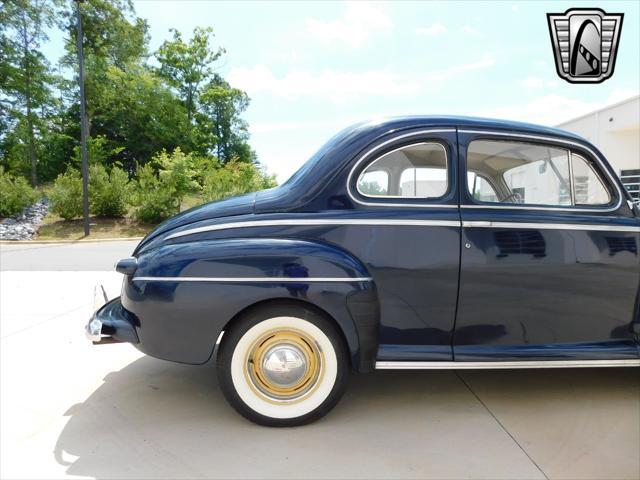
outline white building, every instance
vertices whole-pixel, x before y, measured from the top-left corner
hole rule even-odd
[[[635,199],[640,199],[640,95],[628,99],[560,124],[557,127],[580,135],[598,147],[607,158]]]

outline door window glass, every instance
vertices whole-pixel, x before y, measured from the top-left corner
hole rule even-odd
[[[572,204],[569,168],[569,158],[567,150],[552,147],[516,142],[492,141],[483,140],[470,142],[467,157],[468,171],[481,177],[493,186],[493,194],[481,199],[477,197],[477,191],[472,190],[474,184],[468,182],[470,194],[481,201],[508,204],[524,204],[554,206],[564,206]]]
[[[586,159],[576,154],[572,154],[572,164],[574,183],[575,205],[603,205],[608,204],[611,200],[610,194],[592,167]]]
[[[488,180],[473,172],[468,172],[467,176],[470,193],[472,194],[473,198],[479,201],[490,202],[498,202],[498,195],[495,189]]]
[[[403,147],[383,155],[375,160],[361,173],[357,183],[358,192],[364,196],[373,197],[398,198],[436,198],[441,197],[448,191],[447,157],[444,147],[437,143],[421,143]]]

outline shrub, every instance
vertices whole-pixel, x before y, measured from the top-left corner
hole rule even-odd
[[[114,166],[109,173],[103,165],[97,164],[90,166],[89,173],[89,185],[90,207],[92,213],[98,216],[113,217],[119,217],[124,216],[127,212],[127,206],[129,199],[129,182],[128,175],[121,168]]]
[[[231,161],[222,167],[209,170],[204,176],[203,197],[208,201],[217,200],[241,194],[273,187],[277,184],[274,177],[265,175],[263,171],[255,164],[235,161]]]
[[[179,206],[174,189],[170,184],[161,181],[155,174],[152,167],[148,164],[137,169],[132,198],[132,204],[137,207],[134,214],[137,219],[146,223],[158,223],[172,216],[178,212]]]
[[[184,154],[178,146],[170,155],[164,150],[153,157],[152,162],[158,166],[159,170],[159,176],[161,183],[173,189],[174,195],[179,205],[186,194],[199,188],[198,183],[194,180],[196,173],[194,169],[195,161],[191,154]]]
[[[52,212],[67,220],[82,216],[83,212],[82,203],[82,179],[79,171],[69,167],[63,174],[58,175],[48,195],[51,202],[51,208]]]
[[[37,198],[37,193],[28,183],[23,177],[16,177],[4,172],[3,167],[0,167],[0,216],[5,217],[11,216],[20,213],[25,208],[35,202]]]

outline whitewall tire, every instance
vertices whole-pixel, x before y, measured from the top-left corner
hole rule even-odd
[[[223,337],[217,359],[217,367],[220,386],[229,403],[240,413],[251,421],[267,426],[294,426],[309,423],[324,415],[337,403],[345,389],[348,375],[348,360],[343,338],[333,322],[321,313],[294,303],[277,303],[255,308],[239,319]]]

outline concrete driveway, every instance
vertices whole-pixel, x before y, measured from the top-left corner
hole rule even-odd
[[[110,269],[116,259],[130,254],[135,243],[116,242],[107,244],[0,246],[1,419],[0,470],[1,478],[58,478],[68,475],[93,478],[483,478],[528,479],[549,478],[640,479],[640,375],[637,369],[604,369],[496,371],[379,372],[368,375],[353,375],[347,394],[333,412],[314,425],[293,429],[270,429],[256,426],[239,417],[225,402],[217,386],[214,367],[179,365],[147,357],[128,345],[89,346],[81,330],[91,312],[93,284],[103,280],[111,297],[118,294],[121,277]],[[90,264],[96,271],[78,271]]]

